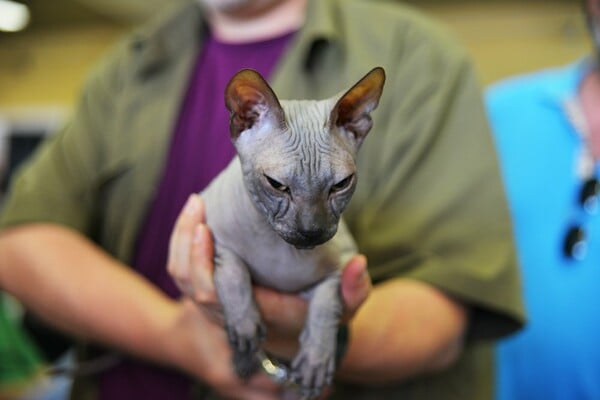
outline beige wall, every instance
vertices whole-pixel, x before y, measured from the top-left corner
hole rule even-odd
[[[508,1],[497,2],[484,0],[467,2],[421,2],[413,0],[428,12],[449,26],[472,53],[483,83],[488,83],[504,76],[570,61],[584,54],[589,47],[579,13],[577,2],[529,1],[514,2]],[[1,34],[0,39],[0,110],[34,106],[59,105],[68,107],[72,105],[84,78],[90,68],[112,43],[128,31],[127,27],[104,22],[77,27],[34,31],[17,34]]]
[[[578,0],[566,1],[500,1],[481,0],[470,2],[457,6],[445,1],[424,6],[426,10],[441,20],[453,30],[470,51],[473,56],[483,83],[488,83],[506,76],[570,62],[588,53],[591,48]],[[419,0],[412,1],[419,4]]]
[[[73,103],[84,78],[91,67],[107,49],[112,44],[125,32],[126,28],[112,25],[97,25],[48,31],[44,30],[11,35],[0,40],[0,108],[20,106],[41,105],[49,104],[56,105],[69,105]]]

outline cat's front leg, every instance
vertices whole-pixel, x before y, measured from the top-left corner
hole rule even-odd
[[[342,312],[343,305],[340,292],[340,273],[337,272],[323,281],[314,289],[310,300],[307,319],[300,338],[300,349],[292,363],[292,372],[294,380],[299,384],[303,397],[312,398],[318,396],[323,388],[331,384],[335,370],[336,336]]]
[[[266,330],[261,320],[259,312],[254,299],[249,271],[245,263],[233,253],[225,249],[216,249],[214,277],[215,285],[224,312],[225,326],[233,353],[233,363],[237,374],[242,378],[246,378],[255,371],[258,366],[256,354],[259,347],[266,335]]]

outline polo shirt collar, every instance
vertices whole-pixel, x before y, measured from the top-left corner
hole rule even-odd
[[[155,72],[168,64],[173,58],[177,57],[182,47],[186,47],[186,41],[194,41],[198,46],[208,26],[204,19],[201,8],[197,3],[192,2],[179,9],[175,14],[171,14],[167,19],[161,18],[146,25],[134,33],[130,46],[136,56],[138,74],[143,76]],[[308,0],[305,24],[299,32],[298,42],[305,66],[310,66],[313,59],[317,54],[321,46],[339,45],[340,37],[336,27],[334,11],[332,7],[332,2],[321,0]]]
[[[577,136],[581,141],[582,145],[578,154],[574,172],[583,180],[587,179],[593,175],[596,168],[596,163],[590,149],[589,140],[589,131],[579,98],[579,88],[582,82],[585,77],[595,65],[595,59],[591,57],[584,57],[563,70],[562,80],[556,80],[557,84],[547,90],[553,105],[551,106],[559,108],[569,122],[572,128],[571,133]]]
[[[334,13],[332,9],[331,2],[320,0],[313,0],[308,2],[307,14],[305,24],[303,29],[305,36],[309,39],[323,39],[335,41],[339,38],[339,34],[336,28],[334,17]]]
[[[335,15],[332,2],[323,0],[308,0],[307,11],[304,25],[300,31],[298,37],[298,47],[303,60],[303,64],[306,68],[310,68],[322,47],[338,46],[341,48],[339,31],[336,26]]]
[[[583,79],[594,65],[594,59],[591,57],[584,57],[564,68],[562,72],[562,79],[556,81],[555,85],[549,85],[546,89],[547,96],[553,104],[561,108],[563,108],[565,101],[569,101],[576,98],[578,95],[578,89]]]
[[[179,55],[184,47],[189,49],[188,42],[198,43],[201,38],[206,25],[203,21],[201,9],[197,3],[191,2],[173,12],[169,13],[167,18],[158,18],[143,26],[134,33],[130,41],[130,49],[135,54],[137,73],[143,76],[154,72],[167,65]]]

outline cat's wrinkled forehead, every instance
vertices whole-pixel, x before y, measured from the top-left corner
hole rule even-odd
[[[300,135],[306,136],[303,140],[316,140],[321,141],[330,139],[330,118],[332,109],[335,104],[334,98],[320,101],[312,100],[286,100],[281,102],[282,107],[285,115],[287,127],[291,136]]]
[[[331,170],[331,166],[339,164],[349,167],[353,165],[352,154],[346,142],[340,139],[339,135],[331,131],[334,126],[330,121],[332,110],[335,106],[336,98],[324,100],[285,100],[280,102],[285,116],[285,132],[281,135],[276,135],[272,139],[279,154],[270,154],[269,159],[280,166],[286,164],[286,169],[300,173],[307,179],[312,179],[316,175],[327,176],[326,172]],[[346,167],[340,170],[345,171]]]

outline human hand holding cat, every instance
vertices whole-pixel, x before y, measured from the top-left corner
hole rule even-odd
[[[357,279],[365,279],[365,258],[357,255],[357,246],[341,216],[351,198],[357,183],[355,161],[359,148],[373,125],[371,113],[377,107],[385,80],[385,71],[377,66],[344,92],[322,100],[280,100],[262,76],[254,70],[244,69],[235,74],[228,83],[224,98],[230,117],[229,136],[238,154],[228,165],[201,193],[205,207],[192,196],[182,214],[183,220],[197,212],[199,221],[188,235],[177,231],[172,242],[169,269],[184,292],[191,293],[196,300],[208,299],[208,310],[214,314],[217,296],[223,308],[224,326],[233,350],[232,365],[239,377],[250,377],[261,366],[277,380],[290,384],[289,395],[316,399],[332,381],[336,367],[336,358],[343,354],[344,330],[339,328],[346,307],[344,295],[353,294],[344,284],[353,281],[352,274],[362,270]],[[273,350],[269,344],[273,337],[285,340],[288,332],[295,332],[291,345]],[[280,314],[274,315],[260,303],[270,294],[256,289],[257,284],[288,294],[274,293],[265,304]],[[292,362],[279,372],[269,359],[272,355]],[[195,287],[208,288],[213,280],[216,296],[197,294]],[[282,324],[283,329],[267,325],[267,319]],[[201,261],[206,266],[198,272],[194,261]],[[211,245],[209,230],[204,225],[209,226],[214,238]],[[261,355],[261,346],[269,355]],[[353,289],[365,287],[353,284]],[[299,321],[302,329],[296,332]]]
[[[228,341],[226,332],[221,325],[214,322],[193,303],[191,299],[185,298],[178,303],[178,313],[169,335],[174,353],[177,365],[208,384],[219,397],[224,399],[247,400],[276,400],[281,398],[281,388],[270,379],[266,374],[259,372],[245,379],[239,378],[231,367],[231,348]]]
[[[203,202],[199,195],[192,194],[178,218],[171,235],[168,268],[169,272],[183,294],[193,299],[203,312],[214,321],[223,324],[223,317],[213,280],[213,256],[212,239],[209,229],[205,224],[206,220]],[[265,346],[275,354],[291,356],[297,348],[297,337],[302,328],[307,313],[307,302],[299,296],[286,294],[262,287],[254,287],[254,294],[268,329],[268,336]],[[349,321],[371,292],[371,281],[367,271],[367,262],[365,256],[357,255],[349,261],[343,271],[341,288],[344,305],[343,321]]]

